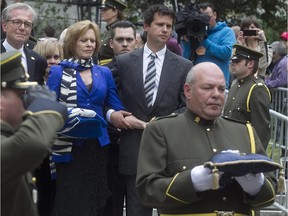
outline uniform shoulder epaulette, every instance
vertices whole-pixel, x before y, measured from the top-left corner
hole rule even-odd
[[[253,81],[254,81],[255,84],[253,84],[249,91],[246,103],[247,112],[248,110],[250,113],[250,108],[249,104],[250,100],[250,97],[254,88],[259,87],[264,87],[266,90],[269,96],[271,102],[272,97],[271,99],[271,95],[270,91],[262,79],[258,77],[254,77]]]
[[[247,121],[243,121],[235,119],[230,118],[226,116],[220,116],[226,120],[238,123],[245,124],[247,123]]]
[[[155,117],[151,119],[151,121],[155,121],[168,118],[172,118],[178,116],[178,114],[176,113],[171,113],[171,114],[163,116]]]
[[[262,86],[265,85],[264,81],[259,77],[254,77],[253,82],[254,80],[254,84],[255,82],[258,86]]]

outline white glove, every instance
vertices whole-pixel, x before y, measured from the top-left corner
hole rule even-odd
[[[224,150],[220,152],[223,153],[234,153],[239,155],[240,153],[240,151],[239,150],[235,150],[227,149],[229,150]]]
[[[203,166],[204,165],[200,165],[195,167],[190,172],[193,185],[194,185],[195,191],[200,192],[200,191],[204,191],[212,189],[213,181],[213,175],[212,171],[208,168]],[[221,175],[224,173],[219,173],[219,180]]]
[[[263,173],[251,174],[253,173],[249,173],[244,176],[238,177],[234,177],[235,179],[240,185],[245,192],[252,196],[256,195],[260,190],[262,186],[264,183],[265,178]]]
[[[92,118],[96,116],[96,112],[92,110],[80,108],[68,108],[68,117],[69,119],[72,118],[79,116]]]

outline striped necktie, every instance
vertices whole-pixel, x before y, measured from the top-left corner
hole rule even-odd
[[[151,108],[153,104],[152,102],[153,100],[154,90],[155,84],[156,86],[155,80],[156,82],[156,73],[155,58],[157,57],[156,54],[152,53],[151,52],[150,58],[151,58],[149,63],[148,64],[146,76],[144,86],[144,91],[148,108]]]

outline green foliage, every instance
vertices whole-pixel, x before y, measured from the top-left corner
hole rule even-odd
[[[287,31],[287,0],[260,1],[258,0],[227,0],[223,1],[215,0],[196,0],[196,3],[206,2],[210,2],[214,4],[217,15],[217,19],[221,21],[226,21],[228,25],[240,25],[242,17],[254,15],[260,20],[265,31],[268,42],[271,42],[279,39],[279,34],[284,31]],[[51,3],[47,3],[47,0],[35,0],[35,9],[40,19],[40,21],[35,32],[35,37],[43,37],[43,30],[48,24],[52,26],[56,29],[56,36],[59,36],[63,29],[69,26],[71,20],[71,14],[67,13],[68,8],[71,7],[70,0],[66,3],[63,9],[59,9],[59,4]],[[138,29],[141,29],[143,18],[142,14],[151,4],[165,4],[174,8],[177,1],[179,10],[180,9],[189,4],[191,0],[126,0],[127,8],[125,12],[127,19],[138,25]],[[85,12],[86,16],[88,13],[86,10]],[[62,2],[60,0],[56,2]]]
[[[59,9],[58,4],[45,3],[45,0],[36,0],[35,3],[34,8],[38,16],[38,23],[35,29],[34,34],[35,38],[40,38],[44,36],[44,31],[45,27],[49,25],[53,27],[55,30],[55,37],[59,37],[59,36],[63,30],[69,26],[69,21],[67,11],[70,6],[66,5],[62,8],[64,9]]]
[[[251,15],[255,15],[261,22],[267,38],[269,43],[275,40],[279,40],[279,34],[284,31],[287,31],[287,0],[260,1],[258,0],[227,0],[223,1],[215,0],[196,0],[196,3],[209,2],[213,3],[215,7],[217,14],[217,19],[222,21],[226,21],[228,25],[240,25],[241,21],[243,17]],[[152,4],[160,3],[161,4],[165,3],[171,5],[176,1],[174,0],[162,0],[155,1],[151,0],[149,1],[141,0],[137,1],[131,0],[126,0],[129,10],[127,10],[129,16],[133,17],[133,22],[140,22],[142,18],[141,14]],[[182,8],[190,4],[190,0],[177,0],[179,6],[182,6]],[[137,21],[134,21],[136,17]]]

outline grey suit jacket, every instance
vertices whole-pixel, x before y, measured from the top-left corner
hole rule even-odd
[[[47,67],[47,63],[46,59],[34,51],[26,47],[24,47],[24,51],[26,55],[27,61],[28,73],[30,77],[29,76],[29,81],[37,81],[40,85],[44,84],[44,79],[45,71]],[[3,45],[3,41],[2,40],[1,47],[1,53],[6,52],[6,50]]]
[[[132,112],[134,116],[146,122],[150,121],[154,117],[168,115],[185,105],[185,99],[183,87],[188,72],[192,66],[192,62],[180,56],[173,53],[167,49],[160,78],[156,99],[152,108],[148,109],[144,93],[143,68],[143,48],[130,53],[124,54],[117,57],[114,68],[112,70],[123,104],[129,112]],[[139,147],[143,130],[138,130],[136,129],[123,131],[120,139],[119,168],[120,173],[131,175],[135,175],[136,171]]]

